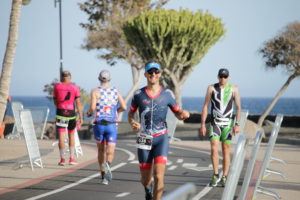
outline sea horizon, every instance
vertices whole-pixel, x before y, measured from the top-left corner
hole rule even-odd
[[[300,98],[294,97],[281,97],[272,109],[269,115],[282,114],[288,116],[300,116]],[[56,110],[53,102],[45,96],[12,96],[12,101],[22,102],[24,108],[41,107],[48,107],[50,111],[48,119],[53,119],[56,114]],[[260,115],[264,112],[271,102],[273,98],[269,97],[241,97],[242,106],[242,110],[248,110],[250,115]],[[183,97],[182,100],[183,106],[182,104],[183,109],[187,110],[191,112],[197,112],[201,113],[202,108],[204,103],[204,97]],[[7,116],[8,115],[12,116],[12,112],[10,104],[8,104]],[[85,107],[85,114],[87,111],[89,106],[88,103]],[[128,111],[125,111],[123,115],[125,117]]]

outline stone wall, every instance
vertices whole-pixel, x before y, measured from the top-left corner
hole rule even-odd
[[[300,116],[298,116],[284,115],[283,121],[281,126],[284,127],[289,127],[300,128]],[[187,123],[200,123],[201,121],[201,113],[193,112],[191,112],[190,118],[185,120],[184,122]],[[251,113],[248,117],[248,120],[250,120],[256,123],[257,123],[258,119],[259,119],[260,115],[252,115]],[[266,117],[266,120],[273,121],[274,123],[276,116],[276,115],[270,115]],[[208,124],[210,117],[210,115],[209,114],[206,121]]]

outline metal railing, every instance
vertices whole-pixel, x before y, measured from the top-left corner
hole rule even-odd
[[[239,196],[239,200],[244,200],[246,197],[247,192],[250,182],[255,164],[256,160],[257,154],[258,153],[262,138],[263,132],[261,131],[257,131],[256,136],[253,143],[253,146],[250,157],[247,167],[246,173],[245,174],[243,183]]]
[[[233,156],[232,162],[230,167],[227,181],[223,192],[222,199],[223,200],[232,200],[234,197],[236,189],[239,179],[244,163],[244,161],[246,154],[246,150],[249,143],[249,135],[244,134],[240,134]]]
[[[283,115],[279,113],[276,117],[275,123],[272,130],[267,147],[266,151],[260,171],[258,179],[256,183],[254,193],[252,198],[255,199],[257,193],[260,193],[271,196],[277,199],[281,199],[281,196],[275,191],[271,189],[260,186],[262,180],[266,178],[268,174],[276,174],[286,178],[285,174],[279,171],[268,168],[270,161],[274,160],[278,161],[282,163],[286,163],[282,160],[277,158],[273,158],[272,155],[273,150],[275,145],[279,130],[283,119]]]
[[[240,132],[243,133],[244,133],[244,129],[246,125],[247,119],[249,112],[248,110],[243,110],[241,111],[240,124]],[[240,134],[237,135],[232,138],[232,144],[236,144],[238,140]]]
[[[195,184],[191,183],[186,183],[170,193],[163,197],[162,200],[188,200],[192,199],[196,192],[196,188]]]

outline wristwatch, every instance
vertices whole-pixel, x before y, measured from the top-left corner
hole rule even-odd
[[[235,122],[235,126],[240,126],[240,123],[239,122]]]

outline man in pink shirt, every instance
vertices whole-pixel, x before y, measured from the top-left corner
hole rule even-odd
[[[73,165],[77,164],[74,157],[75,153],[75,141],[74,134],[76,126],[76,121],[75,102],[79,115],[79,122],[80,126],[83,122],[83,117],[80,98],[80,90],[75,84],[71,83],[71,73],[68,71],[64,71],[62,74],[62,81],[56,84],[54,88],[53,96],[56,107],[56,129],[59,135],[59,139],[60,161],[57,165],[64,166],[66,162],[64,157],[65,151],[65,146],[64,142],[65,138],[66,130],[68,130],[69,144],[69,149],[70,153],[69,164]]]

